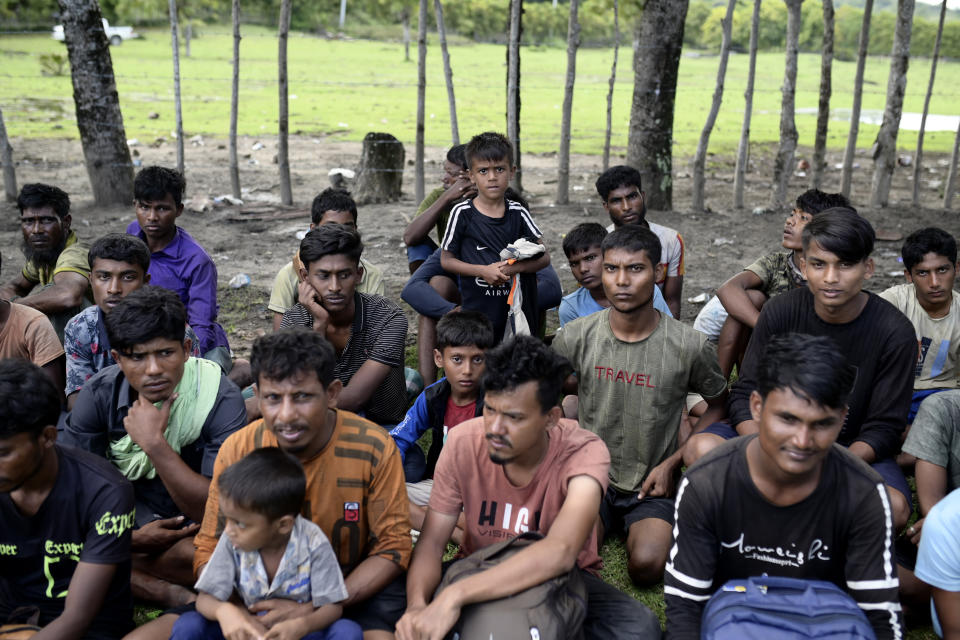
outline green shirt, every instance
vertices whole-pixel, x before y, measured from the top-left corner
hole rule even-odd
[[[611,458],[611,484],[623,492],[638,491],[650,470],[676,451],[681,414],[688,392],[696,392],[708,399],[716,397],[726,389],[726,383],[717,360],[716,348],[703,334],[663,314],[658,325],[646,339],[636,342],[624,342],[614,335],[609,323],[610,308],[567,323],[552,342],[553,348],[570,360],[579,378],[579,420],[581,426],[599,435],[607,445]]]
[[[438,187],[428,194],[420,204],[416,212],[415,217],[420,215],[436,202],[442,196],[445,191],[444,187]],[[437,232],[437,243],[442,243],[450,213],[450,207],[447,210],[440,213],[437,218],[436,228]]]

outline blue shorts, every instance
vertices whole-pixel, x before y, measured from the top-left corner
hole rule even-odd
[[[905,497],[908,507],[912,513],[913,506],[911,490],[902,471],[894,458],[890,458],[876,461],[870,465],[875,471],[881,475],[886,486],[899,492]],[[730,425],[726,423],[718,422],[710,425],[700,433],[709,433],[728,440],[739,436],[738,432]]]
[[[942,388],[936,389],[927,389],[916,391],[914,391],[907,419],[907,424],[912,424],[923,400],[931,395],[948,389]]]
[[[437,245],[432,240],[428,238],[426,242],[408,247],[406,249],[408,263],[419,261],[424,261],[431,256],[433,252],[437,249]]]

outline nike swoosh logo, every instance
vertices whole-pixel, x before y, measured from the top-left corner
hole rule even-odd
[[[479,251],[486,250],[487,248],[488,247],[484,247],[477,245],[476,249]]]

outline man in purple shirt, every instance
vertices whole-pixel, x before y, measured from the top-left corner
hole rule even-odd
[[[152,166],[140,171],[134,180],[134,194],[137,220],[127,227],[127,233],[139,237],[146,242],[151,252],[149,271],[151,284],[174,291],[186,307],[188,324],[193,328],[199,340],[200,351],[204,358],[216,362],[226,372],[231,372],[232,365],[227,337],[223,329],[216,321],[218,312],[217,297],[217,270],[212,260],[202,247],[184,230],[175,224],[183,209],[182,200],[185,188],[185,178],[179,173],[166,167]]]

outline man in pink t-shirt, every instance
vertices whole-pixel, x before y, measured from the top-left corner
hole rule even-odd
[[[487,352],[483,379],[484,397],[483,417],[468,420],[451,432],[437,463],[429,507],[407,578],[407,609],[396,630],[398,639],[441,638],[456,624],[463,606],[510,596],[578,567],[588,588],[588,604],[584,630],[587,638],[660,638],[660,628],[655,614],[638,602],[598,578],[600,567],[596,525],[600,502],[608,484],[609,454],[602,440],[573,421],[562,419],[558,401],[564,380],[571,370],[570,363],[533,337],[520,336]],[[442,556],[462,510],[465,519],[464,554],[531,530],[546,536],[494,568],[458,581],[432,598],[443,572]]]

